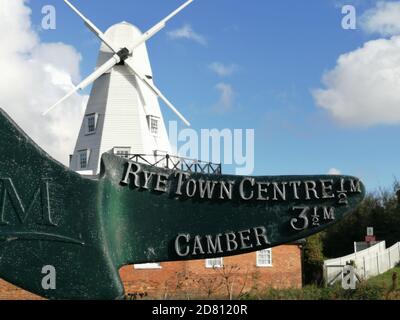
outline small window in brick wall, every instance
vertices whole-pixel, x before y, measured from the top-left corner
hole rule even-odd
[[[257,267],[272,267],[272,249],[266,249],[257,252]]]
[[[212,259],[206,259],[206,268],[222,268],[223,266],[223,258],[216,258]]]
[[[161,264],[159,263],[148,263],[144,264],[136,264],[134,265],[134,269],[139,269],[137,270],[144,269],[162,269]]]

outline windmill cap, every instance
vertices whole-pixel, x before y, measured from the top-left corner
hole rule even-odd
[[[120,47],[125,47],[132,44],[133,41],[138,38],[142,35],[142,33],[139,28],[138,28],[132,24],[125,21],[116,24],[107,29],[105,35],[115,44]],[[107,51],[105,47],[101,49],[105,51]]]

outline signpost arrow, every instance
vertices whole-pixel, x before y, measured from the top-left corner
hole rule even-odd
[[[44,297],[56,299],[115,299],[124,297],[124,290],[118,272],[119,268],[127,264],[200,259],[235,255],[264,249],[307,237],[328,227],[352,211],[365,197],[365,188],[358,178],[347,176],[277,176],[259,177],[198,174],[146,165],[106,153],[102,157],[102,169],[98,181],[84,178],[55,161],[35,144],[1,109],[0,112],[0,277],[13,284]],[[43,286],[43,271],[46,266],[55,272],[55,286]]]

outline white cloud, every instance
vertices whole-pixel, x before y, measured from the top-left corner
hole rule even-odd
[[[195,32],[189,24],[187,24],[182,27],[178,29],[170,31],[166,34],[172,39],[185,39],[192,40],[202,45],[207,45],[207,41],[205,37]]]
[[[344,124],[358,126],[368,126],[380,124],[400,124],[400,36],[396,36],[389,39],[382,39],[366,42],[364,46],[354,51],[341,55],[338,60],[335,68],[324,75],[323,80],[326,88],[312,91],[317,105],[327,110],[336,121]]]
[[[79,81],[79,65],[81,58],[80,54],[72,47],[61,43],[42,43],[32,27],[30,17],[30,10],[24,0],[1,0],[0,21],[0,68],[1,72],[0,83],[0,107],[4,109],[33,140],[52,156],[64,164],[68,164],[69,154],[72,153],[81,123],[87,96],[74,95],[46,118],[40,114],[54,103],[73,87],[72,81]]]
[[[335,168],[331,168],[328,172],[328,175],[341,175],[341,171]]]
[[[239,68],[236,64],[226,65],[222,64],[224,63],[216,62],[214,62],[208,66],[210,70],[211,70],[221,77],[224,77],[229,76],[236,72]]]
[[[400,1],[392,2],[378,1],[375,7],[368,10],[361,16],[360,21],[361,26],[364,31],[371,34],[376,33],[385,36],[400,35]]]
[[[215,88],[219,91],[220,95],[220,97],[218,102],[213,108],[215,112],[222,113],[229,111],[232,107],[233,105],[235,92],[230,84],[222,83],[222,82],[217,84]]]

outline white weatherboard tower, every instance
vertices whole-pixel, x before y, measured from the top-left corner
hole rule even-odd
[[[159,155],[172,153],[157,97],[150,90],[137,80],[135,75],[124,65],[116,65],[94,82],[77,142],[70,163],[70,169],[88,175],[96,175],[100,168],[100,158],[103,153],[111,151],[118,155],[129,154]],[[142,35],[138,29],[130,24],[124,22],[111,27],[105,34],[111,41],[121,47]],[[133,64],[138,71],[152,80],[152,73],[145,43],[136,48],[132,57]],[[102,44],[97,64],[97,68],[112,57],[113,53],[106,45]]]
[[[73,155],[70,159],[70,169],[87,176],[96,176],[100,170],[101,155],[106,152],[111,152],[120,156],[127,156],[131,154],[150,155],[156,162],[158,157],[162,157],[171,153],[171,149],[166,129],[158,101],[159,97],[167,106],[174,111],[185,124],[190,124],[167,99],[153,83],[153,76],[145,42],[166,26],[168,21],[192,2],[193,0],[188,1],[155,26],[145,33],[141,33],[138,28],[126,22],[116,24],[103,33],[68,1],[64,0],[84,21],[86,25],[102,42],[95,72],[88,77],[63,98],[44,113],[46,114],[77,91],[83,89],[93,83],[92,89]]]

